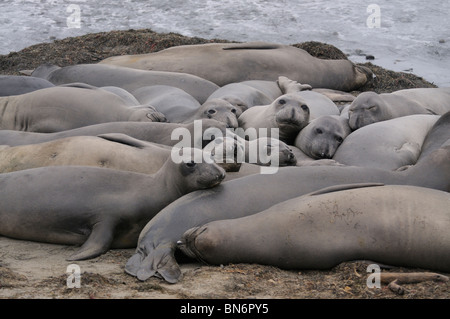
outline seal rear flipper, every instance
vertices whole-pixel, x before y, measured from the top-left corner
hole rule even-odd
[[[170,247],[162,247],[160,246],[150,250],[146,255],[143,250],[139,249],[137,253],[130,258],[125,266],[125,270],[128,274],[136,276],[139,280],[144,281],[153,276],[161,277],[169,283],[177,283],[181,278],[181,271],[175,259],[173,249]]]
[[[114,228],[112,223],[109,221],[103,221],[94,225],[91,233],[88,238],[76,253],[72,255],[65,260],[71,261],[82,260],[94,258],[106,252],[110,247],[113,240],[113,232]]]

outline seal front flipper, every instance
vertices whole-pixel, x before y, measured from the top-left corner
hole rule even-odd
[[[107,221],[103,220],[95,224],[92,229],[91,233],[88,238],[78,251],[74,254],[65,260],[71,261],[82,260],[93,258],[98,256],[106,252],[110,247],[113,240],[113,236],[114,224],[112,221]]]

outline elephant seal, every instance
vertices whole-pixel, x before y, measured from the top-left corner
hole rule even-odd
[[[24,94],[32,92],[40,89],[52,87],[55,85],[44,79],[42,79],[26,76],[0,75],[0,97],[5,96],[11,96]]]
[[[142,87],[133,92],[140,102],[154,106],[160,112],[164,114],[168,121],[178,123],[189,123],[199,119],[210,118],[224,123],[230,128],[237,128],[237,118],[242,112],[235,106],[226,100],[222,99],[208,99],[205,103],[201,104],[190,95],[184,91],[175,87],[159,85],[148,87]]]
[[[139,232],[146,223],[164,207],[181,196],[194,190],[210,188],[218,185],[225,176],[224,170],[215,164],[196,163],[195,156],[201,156],[202,150],[193,149],[192,156],[187,157],[179,164],[174,163],[170,157],[157,173],[151,175],[94,167],[72,166],[46,167],[1,174],[0,183],[2,190],[0,197],[2,204],[0,211],[0,235],[18,239],[70,245],[82,245],[78,251],[67,260],[79,260],[93,258],[105,252],[110,248],[118,248],[135,247]]]
[[[299,148],[303,153],[314,159],[331,159],[339,147],[351,132],[347,119],[344,118],[338,115],[325,115],[313,120],[304,128],[300,131],[295,140],[295,146]]]
[[[374,92],[364,92],[358,95],[349,107],[348,110],[349,126],[354,130],[373,123],[399,117],[416,114],[433,114],[442,115],[450,110],[450,88],[418,88],[414,89],[408,89],[396,91],[392,93],[386,93],[378,94]]]
[[[159,111],[164,114],[168,121],[174,123],[180,123],[189,117],[199,109],[201,105],[196,99],[185,91],[176,87],[165,85],[155,85],[151,86],[145,86],[137,89],[131,92],[136,99],[142,104],[148,104],[154,106]]]
[[[390,185],[382,186],[362,187],[354,188],[346,189],[346,185],[338,186],[336,191],[325,193],[326,189],[319,192],[285,201],[257,214],[241,218],[216,221],[188,230],[183,236],[178,246],[185,253],[209,264],[250,263],[270,265],[286,269],[329,269],[345,261],[364,260],[395,266],[419,268],[450,272],[450,235],[448,231],[450,224],[449,214],[450,193],[422,187]]]
[[[125,134],[140,140],[171,146],[175,146],[182,142],[197,148],[203,148],[216,137],[207,132],[217,130],[221,131],[220,136],[226,136],[226,128],[224,124],[211,119],[205,119],[186,124],[158,122],[114,122],[92,125],[64,131],[52,133],[43,133],[25,132],[10,130],[0,130],[0,145],[18,146],[20,145],[41,143],[63,138],[74,136],[95,136],[108,133],[120,133]],[[185,135],[175,136],[171,135],[179,129]],[[184,140],[189,138],[189,142]]]
[[[405,171],[390,171],[371,168],[331,166],[287,167],[279,169],[277,173],[269,175],[265,174],[255,174],[225,182],[213,189],[193,192],[182,197],[172,203],[159,212],[141,231],[135,253],[128,261],[124,270],[129,274],[135,276],[141,281],[157,274],[163,277],[167,282],[177,282],[180,278],[181,272],[174,256],[177,242],[188,229],[205,224],[210,221],[243,217],[260,212],[283,201],[335,185],[355,183],[383,183],[389,185],[410,185],[426,187],[446,191],[450,191],[450,145],[434,151],[423,161]]]
[[[91,89],[71,87],[52,87],[17,96],[0,97],[0,129],[45,133],[63,131],[85,126],[107,122],[128,121],[143,121],[147,122],[166,121],[163,115],[151,106],[145,106],[129,107],[125,105],[122,99],[115,94],[99,89]]]
[[[294,96],[297,95],[301,99],[306,102],[310,110],[310,121],[326,115],[340,115],[339,109],[333,101],[323,94],[312,91],[305,90],[299,92],[293,93],[289,93]]]
[[[236,161],[239,163],[249,163],[264,166],[268,166],[275,165],[279,167],[288,166],[295,166],[297,161],[292,149],[286,143],[274,138],[263,137],[248,141],[243,139],[236,135],[237,136],[227,136],[217,138],[205,147],[204,150],[208,150],[223,161],[229,160]],[[276,160],[272,162],[273,158]]]
[[[201,103],[205,103],[206,99],[220,87],[211,82],[193,75],[183,73],[139,70],[103,64],[80,64],[61,68],[53,65],[42,65],[33,72],[32,76],[45,79],[56,85],[78,82],[86,83],[97,87],[112,86],[119,87],[131,92],[143,86],[162,85],[166,85],[176,87],[185,91],[191,95]]]
[[[395,170],[407,165],[411,165],[415,164],[420,154],[423,142],[429,131],[441,116],[438,115],[410,115],[376,123],[363,127],[350,133],[337,150],[333,157],[335,161],[345,165],[351,165],[365,167],[371,167],[389,170]]]
[[[309,107],[303,99],[294,94],[286,94],[281,96],[268,105],[255,106],[247,110],[238,117],[239,127],[246,131],[249,129],[256,129],[256,133],[249,137],[249,139],[260,137],[259,130],[267,130],[271,128],[279,129],[279,138],[280,140],[289,144],[297,135],[309,122],[310,114]],[[271,137],[270,132],[265,132],[267,136]]]
[[[313,57],[305,51],[293,46],[262,42],[251,42],[249,43],[213,43],[197,45],[187,45],[173,47],[153,53],[137,55],[126,55],[107,58],[99,63],[103,64],[114,65],[146,70],[153,70],[189,73],[211,81],[222,87],[227,84],[251,80],[262,80],[275,81],[281,74],[302,83],[307,83],[314,87],[327,88],[345,91],[351,91],[365,84],[374,75],[366,68],[357,66],[348,60],[326,60]],[[215,61],[212,63],[205,63],[205,61]]]
[[[3,148],[0,154],[0,173],[4,173],[33,168],[49,166],[92,166],[129,171],[146,174],[151,174],[156,173],[170,156],[171,152],[171,147],[143,141],[131,137],[124,134],[111,133],[97,136],[77,136],[64,138],[42,143]]]
[[[259,89],[249,85],[245,84],[245,82],[241,82],[239,83],[231,83],[224,86],[220,88],[208,97],[208,100],[213,99],[222,99],[230,103],[236,107],[240,108],[241,113],[253,106],[258,105],[267,105],[272,103],[274,99],[269,97],[265,92]],[[276,98],[282,94],[280,94],[274,98]]]

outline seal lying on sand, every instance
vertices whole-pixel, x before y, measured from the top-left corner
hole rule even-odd
[[[412,185],[426,187],[446,191],[450,191],[450,145],[434,151],[422,162],[404,171],[390,171],[370,168],[330,166],[286,167],[271,175],[257,174],[225,182],[213,189],[193,192],[178,199],[163,209],[142,229],[135,254],[128,261],[124,270],[142,281],[157,274],[163,277],[167,282],[176,282],[180,279],[181,273],[174,256],[177,242],[188,229],[205,224],[214,220],[239,218],[260,212],[278,203],[328,187],[336,185],[354,183],[382,183],[390,185]]]
[[[0,234],[11,238],[69,245],[83,244],[78,251],[67,260],[78,260],[96,257],[111,248],[135,247],[139,232],[146,223],[164,207],[182,195],[195,190],[214,187],[222,181],[225,175],[224,170],[215,164],[196,163],[195,158],[203,155],[201,150],[193,149],[193,154],[177,165],[169,158],[158,172],[151,175],[101,168],[76,166],[45,167],[9,173],[0,174],[1,191],[0,196]]]
[[[333,158],[335,161],[345,165],[352,165],[366,167],[371,167],[391,170],[395,170],[407,165],[411,165],[415,164],[421,152],[423,142],[429,131],[441,116],[438,115],[410,115],[376,123],[363,127],[350,133],[337,150]]]
[[[14,147],[4,147],[0,153],[0,173],[4,173],[33,168],[49,166],[93,166],[134,172],[146,174],[152,174],[157,172],[171,155],[171,147],[138,140],[124,134],[113,133],[96,136],[80,136],[68,137],[43,143],[18,146]]]
[[[127,121],[162,122],[166,121],[165,116],[151,106],[128,107],[121,98],[115,94],[102,89],[92,88],[62,87],[51,87],[16,96],[0,97],[0,129],[25,131],[30,132],[41,132],[45,133],[63,131],[90,125],[108,122]]]
[[[152,53],[137,55],[126,55],[107,58],[99,63],[146,70],[153,70],[177,72],[183,72],[195,75],[215,83],[219,86],[250,80],[262,80],[275,81],[282,75],[301,83],[307,83],[316,88],[326,88],[347,91],[351,91],[363,85],[373,77],[372,72],[366,68],[354,65],[350,60],[327,60],[316,58],[303,50],[292,46],[261,42],[252,42],[248,43],[216,43],[178,46]],[[206,61],[214,61],[210,64]]]
[[[374,92],[364,92],[358,95],[349,107],[348,111],[349,125],[354,130],[373,123],[398,117],[416,114],[433,114],[442,115],[450,110],[450,88],[418,88],[414,89],[409,89],[401,90],[390,93],[386,93],[378,94]]]
[[[449,210],[450,204],[450,193],[422,187],[397,185],[364,187],[359,188],[360,184],[337,186],[331,193],[326,189],[309,195],[298,197],[276,205],[264,211],[250,216],[234,219],[215,221],[190,229],[184,235],[178,246],[184,253],[210,264],[247,263],[265,264],[287,269],[329,269],[342,262],[362,259],[390,265],[422,268],[450,272],[450,234],[448,230],[450,226]],[[346,187],[358,187],[350,189]]]

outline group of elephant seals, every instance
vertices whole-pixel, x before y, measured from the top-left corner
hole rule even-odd
[[[351,132],[347,119],[338,115],[324,115],[312,121],[304,128],[300,131],[295,140],[295,146],[299,148],[303,153],[314,159],[331,159],[339,147]]]
[[[222,181],[225,175],[225,171],[214,163],[196,163],[195,158],[203,151],[193,148],[191,154],[178,164],[174,163],[170,157],[158,172],[151,175],[94,167],[72,166],[46,167],[0,174],[1,191],[0,196],[0,235],[18,239],[70,245],[82,245],[78,251],[67,260],[81,260],[95,257],[105,252],[110,248],[124,248],[135,247],[139,232],[149,220],[163,208],[179,197],[189,192],[216,186]]]
[[[0,97],[5,96],[11,96],[24,94],[32,92],[41,89],[55,86],[52,83],[44,79],[37,78],[25,76],[0,75]]]
[[[450,88],[418,88],[414,89],[409,89],[401,90],[390,93],[386,93],[378,94],[374,92],[364,92],[358,95],[349,107],[348,110],[349,126],[354,130],[373,123],[407,115],[420,114],[432,114],[443,115],[450,110]]]
[[[342,185],[330,193],[326,190],[285,201],[257,214],[240,218],[215,221],[188,230],[183,236],[178,246],[185,253],[209,264],[250,263],[270,265],[286,269],[329,269],[345,261],[368,260],[393,266],[401,266],[422,268],[446,272],[450,272],[450,234],[448,230],[450,226],[449,210],[450,204],[450,193],[422,187],[390,185],[366,187],[357,184],[348,186]]]
[[[52,133],[46,133],[24,132],[12,130],[0,130],[0,145],[16,146],[30,144],[41,143],[73,136],[96,136],[101,134],[114,133],[122,133],[137,139],[150,142],[171,146],[175,146],[181,142],[179,138],[170,136],[175,129],[182,129],[189,133],[190,137],[190,145],[197,148],[203,148],[216,137],[207,133],[211,130],[219,130],[222,136],[226,136],[226,127],[223,123],[210,119],[204,119],[191,123],[185,124],[179,123],[147,122],[112,122],[92,125],[64,131]]]
[[[131,92],[143,86],[164,85],[176,87],[185,91],[201,103],[204,103],[209,96],[220,87],[209,81],[191,74],[173,72],[153,71],[148,71],[103,64],[81,64],[59,68],[58,66],[44,64],[35,69],[31,76],[45,79],[54,84],[59,85],[77,82],[85,83],[98,87],[112,86],[119,87]]]
[[[197,45],[187,45],[173,47],[149,54],[116,56],[108,58],[99,63],[146,70],[154,70],[176,72],[182,72],[195,75],[213,82],[219,86],[250,80],[265,80],[276,81],[279,76],[283,75],[302,83],[307,83],[314,87],[321,88],[327,88],[345,91],[351,91],[363,85],[374,76],[368,69],[354,65],[350,60],[326,60],[313,57],[305,51],[293,46],[262,42],[250,42],[248,43],[213,43]],[[204,61],[215,61],[208,64]]]
[[[51,87],[16,96],[0,97],[0,130],[14,130],[45,133],[63,131],[100,123],[122,121],[136,121],[153,122],[166,121],[165,116],[151,106],[144,106],[128,107],[119,96],[105,90],[95,88],[59,87]]]
[[[131,137],[124,134],[113,133],[96,136],[76,136],[63,138],[43,143],[24,145],[12,147],[5,146],[0,153],[0,173],[4,173],[33,168],[49,166],[91,166],[121,170],[147,174],[154,174],[159,170],[170,156],[171,152],[171,147],[143,141]]]
[[[441,116],[438,115],[411,115],[371,124],[352,132],[343,142],[339,147],[333,157],[336,162],[346,165],[354,165],[364,167],[371,167],[389,170],[395,170],[405,166],[415,164],[421,152],[423,143],[428,133]]]
[[[347,167],[330,166],[288,167],[279,169],[277,173],[271,175],[255,174],[225,182],[215,188],[185,195],[164,208],[142,229],[135,254],[129,259],[124,270],[140,280],[144,280],[159,273],[167,282],[177,282],[182,275],[174,255],[177,242],[188,229],[216,220],[237,218],[246,216],[260,212],[278,203],[328,187],[336,185],[355,183],[382,183],[390,185],[412,185],[426,187],[450,192],[450,145],[433,151],[425,160],[404,171],[391,171],[351,166]]]
[[[308,124],[310,116],[309,108],[305,101],[296,95],[294,94],[286,94],[281,96],[268,105],[256,106],[250,108],[241,114],[241,115],[238,119],[239,123],[239,127],[246,131],[248,129],[255,129],[258,137],[259,137],[259,130],[267,130],[273,128],[279,129],[279,139],[284,142],[290,143],[304,127]],[[265,136],[273,137],[268,131]]]

